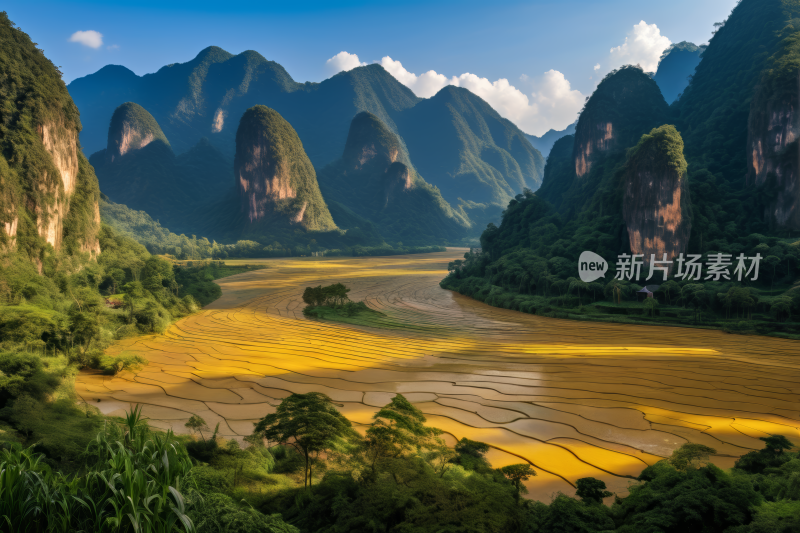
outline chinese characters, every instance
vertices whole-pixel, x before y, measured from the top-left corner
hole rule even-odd
[[[740,253],[735,259],[735,268],[732,254],[719,253],[709,254],[707,263],[701,263],[702,256],[698,254],[681,254],[674,260],[668,260],[665,252],[661,259],[657,260],[655,254],[651,254],[647,276],[644,280],[650,280],[660,272],[662,281],[666,281],[671,268],[676,265],[675,278],[680,279],[699,281],[718,281],[735,279],[741,282],[743,278],[754,282],[758,279],[760,262],[762,258],[758,252],[753,258]],[[641,277],[644,264],[644,254],[619,254],[617,262],[617,270],[616,279],[625,280],[637,280]]]

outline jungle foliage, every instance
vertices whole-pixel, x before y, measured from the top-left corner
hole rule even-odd
[[[0,477],[6,490],[0,493],[0,514],[11,531],[163,531],[304,533],[321,532],[362,533],[386,532],[596,533],[611,532],[678,533],[688,531],[719,533],[791,533],[797,530],[800,505],[800,457],[792,443],[782,436],[763,437],[764,447],[742,456],[728,472],[707,462],[716,450],[689,442],[663,460],[646,468],[631,484],[628,497],[616,497],[600,479],[578,478],[574,494],[557,493],[549,503],[525,499],[525,482],[537,473],[527,462],[495,469],[485,458],[489,445],[464,438],[448,447],[442,431],[427,424],[424,414],[399,393],[377,411],[363,431],[358,433],[326,394],[291,394],[255,424],[253,434],[241,441],[221,437],[218,424],[213,431],[195,414],[186,425],[194,435],[182,437],[149,429],[137,405],[122,419],[109,419],[98,429],[80,457],[76,476],[67,476],[49,466],[47,457],[16,442],[0,442]]]
[[[648,76],[635,67],[624,67],[610,74],[600,83],[581,114],[576,135],[562,138],[554,146],[548,158],[543,186],[534,194],[526,191],[507,204],[500,227],[490,224],[481,236],[482,252],[454,263],[442,286],[501,307],[565,318],[723,328],[728,332],[764,334],[800,338],[800,290],[794,283],[800,270],[800,241],[788,230],[771,229],[764,217],[765,208],[778,191],[747,184],[746,145],[750,104],[757,83],[773,84],[778,99],[782,90],[796,90],[796,67],[800,60],[800,50],[795,43],[800,27],[800,8],[795,2],[742,0],[724,23],[720,23],[683,95],[668,110]],[[759,280],[689,280],[677,278],[649,282],[661,284],[647,310],[633,298],[642,285],[614,278],[617,255],[631,252],[622,212],[623,185],[627,171],[634,171],[642,158],[651,163],[656,152],[664,168],[678,170],[687,181],[690,193],[691,232],[686,253],[702,254],[701,262],[718,253],[761,257]],[[594,153],[589,172],[578,178],[575,170],[576,138],[591,139],[595,125],[613,121],[617,144],[601,154]],[[609,276],[589,284],[578,280],[578,257],[583,250],[592,250],[609,261]]]

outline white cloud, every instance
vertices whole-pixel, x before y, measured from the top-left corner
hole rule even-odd
[[[106,47],[108,51],[109,50],[117,50],[119,49],[119,45],[115,44],[114,45],[110,45]]]
[[[611,58],[611,67],[615,68],[627,64],[640,65],[647,72],[654,72],[657,68],[659,59],[663,51],[670,46],[671,42],[667,37],[662,35],[656,24],[647,24],[643,20],[638,24],[633,26],[623,44],[610,50]]]
[[[88,30],[86,31],[77,31],[71,35],[68,42],[76,42],[88,47],[96,49],[100,48],[103,45],[102,34],[93,30]]]
[[[326,69],[331,76],[339,72],[350,70],[357,67],[367,65],[363,62],[360,62],[358,56],[355,54],[351,54],[343,50],[326,61]]]
[[[521,83],[532,86],[535,90],[527,94],[514,86],[505,77],[494,81],[469,73],[450,77],[432,70],[418,75],[407,70],[400,62],[386,55],[378,63],[401,83],[408,87],[419,97],[430,98],[446,86],[451,85],[466,88],[489,103],[502,116],[510,120],[526,133],[541,135],[550,129],[560,130],[574,122],[585,101],[585,94],[571,88],[570,83],[560,71],[552,70],[544,73],[541,78],[532,78],[524,74],[519,77]],[[343,51],[326,61],[326,67],[332,75],[341,71],[365,65],[356,55]]]
[[[600,63],[597,63],[594,67],[593,69],[596,71],[598,71],[601,67]]]
[[[532,81],[537,91],[527,94],[515,87],[505,78],[492,81],[470,73],[449,77],[431,70],[419,75],[410,72],[402,66],[401,62],[386,56],[381,59],[380,64],[399,81],[408,87],[418,96],[427,98],[434,95],[445,86],[450,85],[466,88],[489,103],[500,115],[510,120],[527,133],[540,135],[551,129],[562,129],[574,121],[585,100],[585,96],[580,91],[571,89],[570,84],[561,72],[551,70],[547,72],[538,80],[531,80],[526,74],[519,77],[522,82]]]

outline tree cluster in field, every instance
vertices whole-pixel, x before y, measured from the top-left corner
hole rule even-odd
[[[302,296],[303,301],[307,304],[303,311],[304,316],[316,317],[320,317],[324,316],[324,310],[328,309],[339,312],[345,316],[351,317],[363,311],[369,310],[364,302],[354,302],[349,299],[348,294],[351,290],[341,283],[338,283],[327,286],[307,287]]]

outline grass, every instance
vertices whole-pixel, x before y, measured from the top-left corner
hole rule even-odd
[[[342,310],[324,306],[312,307],[309,311],[312,318],[374,328],[392,330],[399,330],[434,333],[443,329],[439,326],[429,324],[424,322],[424,318],[420,315],[420,321],[411,323],[406,316],[402,321],[384,313],[369,308],[363,309],[351,316],[346,315]]]

